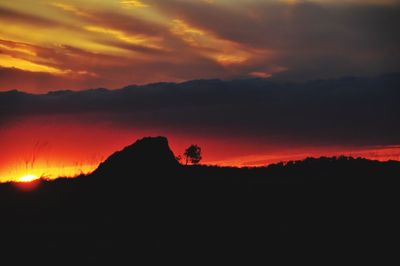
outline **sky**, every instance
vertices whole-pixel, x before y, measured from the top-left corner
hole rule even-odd
[[[180,82],[193,79],[221,78],[226,79],[253,77],[272,77],[283,80],[301,80],[338,77],[342,75],[375,75],[399,69],[400,60],[398,49],[400,40],[397,27],[400,23],[400,2],[396,0],[312,0],[308,1],[284,0],[71,0],[36,0],[0,1],[0,91],[15,89],[32,92],[42,92],[64,89],[83,89],[103,87],[115,89],[131,84],[142,84],[163,81]]]
[[[400,71],[400,0],[129,0],[15,0],[0,2],[0,180],[17,180],[26,175],[56,177],[62,175],[71,176],[92,170],[110,154],[145,136],[166,135],[174,152],[178,155],[190,144],[199,144],[203,149],[204,163],[224,165],[251,166],[314,156],[351,155],[383,160],[399,158],[400,130],[395,124],[400,112],[394,100],[399,97],[395,89],[400,83],[397,76],[381,76]],[[364,77],[360,80],[342,79],[350,76]]]
[[[145,136],[166,136],[175,155],[182,155],[189,145],[197,143],[203,150],[203,163],[236,166],[260,166],[282,161],[299,160],[307,157],[334,156],[342,155],[382,160],[400,160],[400,125],[398,121],[400,113],[399,97],[400,74],[387,74],[378,77],[368,78],[345,78],[284,84],[265,79],[250,79],[226,81],[218,80],[198,80],[181,83],[158,83],[140,86],[131,86],[115,90],[100,89],[81,91],[61,91],[44,94],[32,94],[15,91],[0,92],[0,180],[17,179],[27,174],[54,178],[61,175],[73,175],[93,170],[102,161],[116,151]]]

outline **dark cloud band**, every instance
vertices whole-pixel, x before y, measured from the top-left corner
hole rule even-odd
[[[87,123],[108,123],[116,127],[142,127],[146,128],[161,127],[205,135],[226,135],[269,140],[315,144],[344,145],[387,145],[400,143],[400,127],[398,121],[400,110],[398,103],[400,96],[400,74],[391,74],[375,78],[346,78],[330,80],[319,80],[301,83],[277,83],[262,79],[238,80],[233,81],[207,80],[192,81],[178,84],[172,83],[160,83],[141,86],[132,86],[113,91],[102,89],[77,92],[63,91],[37,95],[28,94],[15,91],[0,93],[0,110],[3,126],[17,118],[33,116],[42,116],[67,115]]]

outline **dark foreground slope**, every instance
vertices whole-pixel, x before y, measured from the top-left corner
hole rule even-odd
[[[239,258],[249,260],[256,256],[268,261],[275,257],[284,260],[308,261],[322,257],[322,262],[329,262],[336,258],[351,255],[359,260],[380,253],[381,249],[388,253],[391,247],[386,245],[393,236],[393,229],[397,227],[395,207],[397,200],[397,179],[400,174],[400,164],[396,162],[382,163],[360,159],[343,158],[335,159],[330,158],[312,159],[255,169],[224,168],[200,166],[183,166],[177,163],[166,139],[160,137],[143,139],[108,158],[92,175],[73,179],[60,179],[52,182],[38,181],[35,189],[27,191],[14,184],[4,184],[0,186],[1,218],[0,222],[2,240],[0,250],[4,251],[3,261],[7,255],[17,262],[49,261],[55,265],[106,262],[120,264],[124,261],[133,262],[145,258],[148,263],[154,260],[168,261],[189,257],[186,263],[196,262],[211,255],[219,255],[224,261]],[[20,255],[22,249],[25,256]]]

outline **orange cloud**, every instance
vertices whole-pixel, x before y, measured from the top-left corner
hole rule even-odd
[[[25,60],[17,58],[12,57],[7,55],[1,55],[0,53],[0,67],[17,68],[23,70],[31,71],[36,72],[44,72],[57,74],[61,74],[65,73],[63,70],[59,69],[49,66],[38,64]]]
[[[62,3],[60,2],[53,2],[49,4],[55,7],[59,8],[67,12],[70,12],[78,16],[86,17],[88,18],[92,18],[92,15],[89,13],[83,11],[74,6],[74,5]]]
[[[130,35],[122,31],[109,28],[107,28],[96,26],[85,26],[84,29],[91,32],[99,33],[109,35],[118,40],[128,43],[156,49],[162,49],[161,45],[159,44],[161,40],[159,37],[156,37],[146,36],[142,34],[132,35]]]
[[[119,2],[126,8],[143,8],[148,7],[150,6],[146,4],[139,0],[124,0]]]
[[[14,55],[15,53],[20,54],[20,53],[31,56],[35,56],[37,55],[35,51],[28,45],[21,43],[12,42],[3,40],[0,40],[0,52],[1,50],[3,54],[9,54]],[[2,51],[4,49],[7,51]]]
[[[17,87],[29,88],[29,84],[21,85],[20,78],[30,76],[31,91],[41,86],[55,90],[66,86],[50,88],[45,78],[32,78],[36,76],[22,71],[52,75],[51,84],[66,84],[70,87],[82,89],[95,86],[115,88],[134,83],[148,83],[160,81],[178,81],[202,78],[277,77],[306,79],[316,77],[332,77],[349,73],[362,75],[396,71],[399,66],[397,55],[398,40],[392,36],[398,36],[397,22],[399,10],[393,1],[386,1],[376,9],[377,1],[349,1],[333,4],[333,1],[233,1],[127,0],[114,1],[74,0],[67,1],[59,0],[39,1],[22,0],[18,1],[1,1],[0,6],[0,23],[7,26],[0,30],[1,71],[24,74],[13,81],[0,76],[0,87],[7,90]]]
[[[175,35],[180,37],[184,42],[191,46],[200,50],[199,52],[209,58],[224,66],[244,63],[260,52],[261,51],[255,51],[232,41],[223,39],[205,30],[192,26],[180,19],[174,19],[171,23],[170,31]]]

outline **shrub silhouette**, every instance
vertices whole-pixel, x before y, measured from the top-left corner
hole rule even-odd
[[[189,161],[192,164],[198,164],[201,160],[202,158],[201,153],[201,149],[198,145],[194,144],[193,144],[186,149],[184,155],[186,158],[186,165],[187,165]]]

